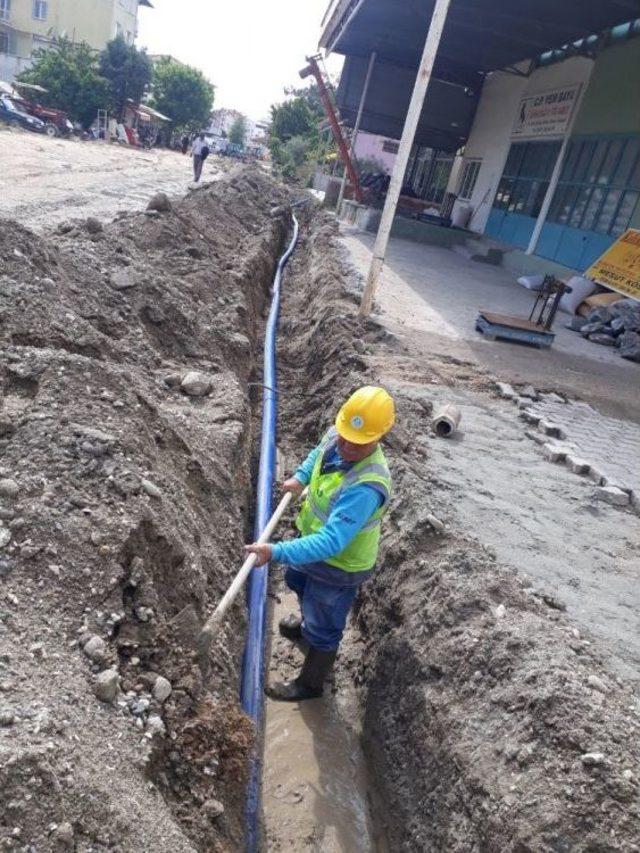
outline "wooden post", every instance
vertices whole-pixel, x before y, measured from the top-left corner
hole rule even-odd
[[[370,314],[384,264],[389,238],[399,199],[407,166],[441,38],[451,0],[435,0],[434,9],[403,130],[402,136],[374,247],[371,264],[363,294],[359,313],[363,316]]]
[[[377,54],[375,51],[371,53],[357,115],[353,130],[349,153],[352,160],[354,160],[355,148],[365,104],[368,91]],[[347,181],[347,172],[345,168],[336,207],[336,214],[339,216]]]

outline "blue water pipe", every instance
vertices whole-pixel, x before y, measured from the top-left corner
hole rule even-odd
[[[249,578],[247,594],[248,614],[248,628],[242,668],[240,697],[243,710],[256,722],[256,743],[251,761],[245,813],[245,850],[249,853],[258,853],[260,840],[260,819],[262,763],[262,743],[264,696],[265,646],[266,635],[268,566],[252,570]],[[260,457],[256,499],[256,510],[254,534],[256,541],[272,515],[272,497],[276,466],[277,386],[276,345],[281,286],[284,269],[296,246],[299,230],[298,220],[293,214],[293,232],[290,244],[279,260],[272,288],[272,300],[266,328],[264,347],[263,400]]]

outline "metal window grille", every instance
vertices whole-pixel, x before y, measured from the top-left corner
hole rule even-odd
[[[510,213],[515,213],[534,218],[539,215],[549,184],[549,180],[561,146],[561,142],[520,142],[512,144],[494,202],[494,207]]]
[[[482,160],[466,160],[464,166],[458,195],[460,199],[468,200],[472,197],[475,187]]]
[[[640,140],[637,135],[615,135],[611,136],[576,137],[569,143],[559,183],[549,211],[548,221],[617,238],[627,229],[640,198]]]
[[[399,149],[399,143],[391,140],[384,140],[382,146],[383,151],[386,153],[397,154]]]

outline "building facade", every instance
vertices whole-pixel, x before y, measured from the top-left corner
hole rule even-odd
[[[576,270],[584,270],[629,227],[640,227],[640,38],[619,38],[590,58],[575,56],[537,68],[531,74],[503,71],[490,74],[485,83],[456,184],[448,186],[470,210],[469,228],[500,242]]]
[[[56,39],[64,37],[76,42],[85,42],[98,51],[103,49],[107,42],[120,34],[128,43],[133,43],[137,35],[137,26],[139,6],[152,6],[150,0],[0,0],[0,79],[11,82],[19,72],[29,67],[35,50],[51,45]]]

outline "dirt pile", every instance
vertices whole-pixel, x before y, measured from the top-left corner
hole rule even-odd
[[[169,210],[119,216],[112,225],[78,221],[60,225],[57,236],[44,240],[8,220],[0,226],[0,786],[0,846],[5,849],[46,851],[50,849],[175,851],[236,849],[240,845],[245,763],[252,729],[237,709],[236,695],[243,631],[239,607],[212,653],[211,691],[205,696],[201,676],[172,620],[190,602],[202,614],[220,595],[235,570],[246,530],[253,437],[247,384],[255,365],[255,342],[274,267],[285,236],[286,223],[268,216],[271,205],[285,201],[284,193],[259,171],[245,170],[242,175],[198,190]]]
[[[303,230],[303,241],[291,268],[296,284],[286,289],[281,360],[283,375],[284,442],[293,434],[297,440],[287,445],[288,470],[324,429],[344,394],[364,382],[380,381],[392,387],[398,403],[398,424],[386,443],[395,481],[395,502],[386,523],[385,545],[376,576],[360,590],[355,629],[343,650],[336,677],[338,684],[355,679],[360,686],[365,739],[386,819],[391,850],[468,851],[631,851],[640,849],[638,784],[640,767],[637,739],[640,723],[640,707],[630,687],[616,679],[599,659],[590,640],[569,624],[558,601],[524,577],[503,569],[489,551],[455,533],[452,508],[444,508],[431,495],[439,474],[430,465],[431,432],[429,383],[444,367],[439,362],[409,363],[374,321],[363,321],[355,315],[353,276],[337,250],[333,223],[321,218]]]

